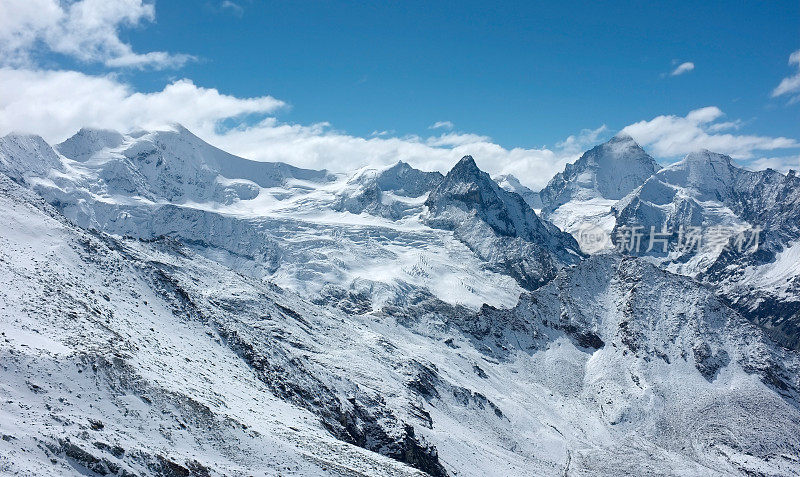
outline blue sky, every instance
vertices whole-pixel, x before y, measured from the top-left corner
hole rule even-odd
[[[30,24],[47,21],[25,17],[25,5],[50,3],[72,15],[71,6],[82,4],[81,23],[53,17],[62,30],[59,39],[42,34],[0,34],[0,53],[5,54],[5,71],[49,72],[72,72],[128,89],[126,95],[163,93],[169,85],[184,79],[202,92],[215,91],[233,101],[270,97],[286,103],[276,107],[241,107],[208,118],[192,129],[224,146],[248,143],[235,152],[261,159],[282,159],[308,166],[340,160],[343,168],[359,161],[307,149],[273,154],[262,155],[259,148],[276,145],[264,139],[296,128],[305,140],[333,134],[347,139],[341,154],[359,155],[358,140],[376,138],[418,141],[430,147],[457,149],[474,141],[485,145],[479,152],[498,146],[506,156],[494,172],[541,173],[519,165],[525,157],[510,157],[515,149],[539,151],[526,159],[550,161],[553,170],[576,156],[575,148],[587,147],[625,127],[652,153],[666,163],[699,146],[728,152],[745,163],[786,168],[800,163],[800,85],[793,84],[800,62],[789,64],[791,53],[800,50],[800,5],[797,1],[749,2],[528,2],[493,4],[489,2],[371,2],[226,0],[140,2],[136,0],[61,2],[54,0],[9,0],[10,21],[31,31]],[[370,161],[389,162],[392,149],[384,143],[363,153]],[[225,135],[226,128],[260,125],[259,135]],[[67,128],[54,126],[43,134],[48,140],[62,139]],[[11,115],[11,100],[0,92],[0,114]],[[423,149],[397,155],[424,164]],[[98,126],[104,118],[76,114],[76,118]],[[110,118],[108,124],[126,124],[134,119]],[[782,80],[790,81],[781,95],[775,92]],[[448,127],[430,128],[436,122],[449,122]],[[444,168],[433,158],[429,168]],[[680,148],[673,143],[689,137]],[[5,82],[21,81],[19,74]]]

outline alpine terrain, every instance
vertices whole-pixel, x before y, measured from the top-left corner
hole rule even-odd
[[[51,145],[36,135],[13,134],[0,138],[0,469],[2,475],[226,476],[255,475],[418,476],[673,475],[677,476],[800,475],[800,180],[794,172],[744,170],[726,156],[702,150],[663,168],[629,136],[621,134],[583,154],[539,192],[525,186],[525,177],[491,177],[466,155],[445,174],[419,170],[406,163],[342,173],[248,160],[217,149],[178,124],[168,128],[127,132],[83,128],[63,143]],[[706,235],[694,248],[678,246],[695,229]]]

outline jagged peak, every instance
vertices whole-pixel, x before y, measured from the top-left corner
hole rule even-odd
[[[470,155],[464,155],[454,167],[455,168],[461,168],[468,167],[478,169],[478,167],[474,160],[474,158]]]
[[[394,173],[403,174],[409,171],[420,171],[408,163],[399,159],[395,164],[378,170],[378,174],[392,174]]]
[[[727,165],[732,165],[732,158],[729,156],[724,154],[713,152],[707,149],[702,149],[697,151],[687,154],[681,162],[688,165],[699,164],[719,163]]]
[[[488,179],[488,175],[478,167],[475,161],[471,155],[464,155],[447,174],[448,177],[458,177],[462,179],[471,178],[474,180],[478,180],[482,174],[486,174]]]
[[[632,136],[626,132],[620,131],[607,141],[609,143],[632,142],[637,146],[639,145]]]

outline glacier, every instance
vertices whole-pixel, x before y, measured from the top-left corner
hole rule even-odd
[[[38,136],[10,135],[0,139],[0,236],[2,386],[0,390],[0,474],[42,475],[800,475],[800,354],[797,350],[799,186],[795,173],[744,170],[725,156],[701,151],[663,169],[626,135],[590,150],[537,194],[512,176],[491,178],[467,155],[446,174],[417,170],[405,163],[344,173],[303,169],[280,163],[261,163],[229,155],[177,125],[163,130],[120,132],[86,128],[53,148]],[[632,223],[656,227],[701,224],[764,228],[758,255],[704,250],[700,259],[679,254],[621,254],[611,241],[588,248],[579,234],[588,224],[608,233]]]

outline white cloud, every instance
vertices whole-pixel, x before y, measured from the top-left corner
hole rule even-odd
[[[189,55],[160,52],[135,53],[131,46],[119,39],[119,29],[127,27],[134,27],[155,20],[155,11],[152,3],[145,3],[141,0],[82,0],[70,2],[60,2],[56,0],[3,0],[0,4],[0,62],[9,65],[30,65],[32,55],[43,47],[47,50],[69,56],[84,62],[99,62],[111,67],[159,68],[178,67],[194,58]]]
[[[573,153],[580,153],[598,144],[602,135],[608,132],[608,128],[605,124],[596,129],[583,129],[578,135],[570,135],[563,141],[556,144],[556,146],[562,150]]]
[[[450,121],[438,121],[428,127],[430,128],[428,129],[444,129],[451,130],[454,128],[454,124]]]
[[[283,102],[269,96],[245,99],[221,94],[217,90],[199,87],[186,79],[176,81],[168,85],[161,91],[153,93],[141,93],[120,82],[112,75],[94,76],[72,71],[47,71],[0,68],[0,135],[13,130],[20,130],[40,134],[50,142],[63,140],[82,126],[127,130],[136,127],[152,128],[162,126],[170,122],[181,122],[196,128],[213,131],[219,120],[243,115],[270,113],[284,106]]]
[[[235,15],[241,17],[244,12],[244,8],[238,4],[232,1],[228,0],[224,0],[221,4],[221,8],[231,11]]]
[[[794,75],[784,78],[777,87],[773,90],[772,95],[774,97],[785,95],[794,95],[790,100],[790,103],[800,101],[800,50],[797,50],[790,55],[789,60],[789,65],[796,65],[797,69],[796,73]]]
[[[791,156],[775,157],[764,157],[751,161],[746,165],[753,170],[762,170],[767,168],[771,168],[785,173],[792,169],[796,171],[800,170],[800,155],[789,155]]]
[[[304,167],[346,171],[366,165],[387,165],[403,160],[419,168],[447,172],[463,155],[472,154],[481,168],[492,174],[513,174],[530,187],[539,189],[568,162],[577,159],[577,154],[571,150],[504,148],[483,135],[449,132],[429,137],[410,136],[394,137],[391,132],[378,131],[369,138],[356,137],[333,129],[329,123],[303,125],[283,123],[270,115],[285,105],[273,97],[239,98],[222,94],[215,89],[203,88],[186,79],[175,81],[160,91],[149,93],[137,92],[112,75],[94,76],[72,71],[52,71],[0,68],[0,136],[12,131],[37,133],[53,144],[62,141],[84,126],[128,131],[137,128],[157,128],[178,121],[207,141],[232,153],[256,160],[281,161]],[[255,114],[265,118],[255,123],[243,121],[231,129],[220,129],[222,121]]]
[[[684,117],[669,115],[658,116],[648,121],[640,121],[626,127],[622,130],[629,134],[643,146],[649,146],[649,150],[657,157],[671,158],[701,149],[707,149],[741,159],[749,159],[754,157],[756,151],[766,151],[779,149],[800,147],[800,143],[791,138],[748,135],[736,135],[728,133],[723,134],[718,132],[735,127],[736,121],[716,122],[725,115],[719,108],[711,106],[691,111]]]
[[[695,66],[693,62],[684,62],[677,66],[670,74],[672,76],[677,76],[694,70]]]
[[[238,155],[256,160],[285,162],[303,167],[346,172],[367,165],[390,165],[401,159],[421,169],[447,172],[463,155],[472,154],[481,168],[492,174],[512,174],[537,191],[557,172],[587,149],[598,143],[609,128],[587,129],[560,142],[553,148],[503,148],[484,135],[448,132],[427,137],[415,136],[395,137],[391,131],[378,131],[369,137],[357,137],[335,130],[326,122],[306,125],[284,123],[272,116],[286,104],[270,96],[240,98],[196,85],[189,79],[175,80],[160,91],[140,93],[113,75],[95,76],[73,71],[46,71],[0,67],[0,136],[15,131],[40,134],[50,143],[61,142],[83,126],[129,131],[138,128],[152,129],[179,122],[210,143]],[[673,157],[702,147],[743,157],[752,157],[753,151],[798,146],[792,139],[712,133],[711,128],[721,124],[722,111],[709,107],[690,112],[686,117],[663,116],[634,124],[624,129],[659,157]],[[236,124],[231,129],[222,125]]]
[[[728,130],[737,130],[741,128],[744,123],[741,119],[737,119],[733,121],[716,122],[718,123],[709,124],[706,129],[711,132],[718,132]]]

